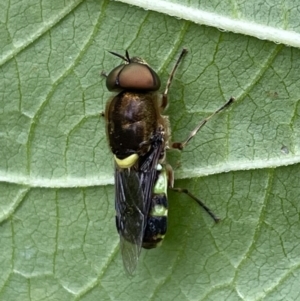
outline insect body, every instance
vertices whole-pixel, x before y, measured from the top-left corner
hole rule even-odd
[[[106,126],[106,132],[110,148],[114,155],[115,165],[115,192],[116,226],[120,236],[121,251],[124,265],[128,273],[132,274],[136,266],[142,248],[154,248],[160,244],[167,230],[167,214],[168,210],[167,193],[167,187],[171,188],[175,191],[185,193],[196,201],[218,222],[218,219],[204,203],[184,189],[178,188],[173,188],[173,170],[165,161],[165,151],[170,147],[182,150],[193,136],[199,131],[210,118],[233,102],[233,97],[218,110],[200,123],[184,142],[170,144],[170,133],[168,117],[161,114],[168,104],[168,92],[174,73],[187,50],[183,49],[180,56],[171,73],[164,92],[161,97],[157,92],[160,87],[160,80],[158,76],[143,59],[136,57],[130,58],[127,50],[125,56],[112,52],[112,54],[123,59],[125,63],[114,68],[106,77],[106,85],[109,91],[119,92],[107,103],[105,112]]]

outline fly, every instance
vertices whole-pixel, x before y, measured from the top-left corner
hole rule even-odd
[[[131,276],[136,267],[142,247],[148,249],[154,248],[160,245],[167,231],[167,218],[168,210],[167,189],[169,188],[177,192],[184,193],[193,199],[218,223],[219,218],[198,198],[185,189],[173,187],[174,178],[172,167],[166,163],[166,150],[172,148],[183,150],[188,143],[206,123],[209,119],[233,103],[234,98],[230,98],[226,103],[212,114],[200,122],[184,141],[171,143],[170,139],[171,133],[168,116],[162,114],[168,104],[168,92],[176,70],[187,50],[183,49],[169,77],[163,95],[158,93],[161,84],[160,79],[156,72],[149,66],[145,60],[139,57],[130,57],[127,50],[124,56],[114,52],[109,52],[125,61],[114,69],[107,75],[103,74],[106,78],[106,84],[108,91],[119,92],[107,102],[105,111],[106,133],[110,149],[114,156],[115,166],[115,195],[116,225],[120,238],[121,253],[125,269]]]

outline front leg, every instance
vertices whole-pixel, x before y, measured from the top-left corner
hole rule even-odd
[[[162,102],[161,107],[162,111],[167,107],[168,103],[168,92],[174,76],[176,69],[177,69],[180,62],[183,58],[186,53],[188,52],[186,48],[183,48],[181,53],[174,66],[171,72],[167,82],[165,90],[162,96]]]

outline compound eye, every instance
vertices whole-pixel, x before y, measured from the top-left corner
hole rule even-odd
[[[119,76],[120,72],[121,72],[125,65],[123,64],[116,67],[110,72],[106,78],[106,85],[108,90],[111,91],[117,91],[122,90],[120,87]]]
[[[125,65],[121,65],[112,70],[107,77],[106,84],[109,91],[131,90],[148,91],[157,91],[160,87],[160,80],[157,74],[147,65],[133,62]]]
[[[120,85],[122,88],[132,90],[130,89],[136,90],[155,91],[160,88],[160,81],[158,75],[148,66],[144,64],[136,63],[131,63],[126,65],[120,73],[119,76]]]

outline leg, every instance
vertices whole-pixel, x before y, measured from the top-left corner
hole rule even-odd
[[[168,91],[170,86],[173,79],[173,77],[178,66],[180,62],[186,53],[188,52],[186,48],[183,48],[181,53],[175,65],[172,70],[168,79],[166,87],[162,97],[162,102],[161,107],[163,111],[167,106],[168,102]]]
[[[210,208],[205,205],[203,201],[196,197],[192,194],[186,189],[178,188],[174,188],[172,187],[171,189],[176,192],[183,193],[184,193],[197,202],[212,218],[217,224],[220,220],[220,218],[215,215],[211,210]]]
[[[196,197],[192,194],[186,189],[178,188],[174,188],[173,186],[174,180],[174,176],[172,167],[168,164],[165,167],[166,169],[168,181],[168,184],[169,188],[176,192],[183,193],[184,193],[197,202],[212,218],[216,223],[220,221],[220,218],[218,217],[212,212],[210,208],[205,205],[200,199]]]
[[[172,148],[182,150],[188,143],[198,132],[214,115],[220,112],[226,108],[233,103],[235,99],[232,96],[228,101],[213,113],[209,116],[200,122],[196,127],[189,135],[187,139],[183,142],[176,142],[172,143]]]

